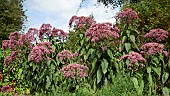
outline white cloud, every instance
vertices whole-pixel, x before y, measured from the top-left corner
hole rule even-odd
[[[26,2],[24,5],[28,11],[27,14],[29,22],[27,23],[31,24],[28,26],[34,27],[34,26],[39,28],[39,26],[43,23],[49,23],[55,27],[60,28],[66,31],[68,30],[68,23],[70,19],[73,15],[84,16],[88,16],[92,14],[93,14],[96,21],[101,23],[102,22],[111,22],[111,23],[115,22],[114,18],[112,18],[118,10],[119,9],[113,10],[112,10],[103,6],[103,5],[97,7],[93,5],[95,5],[97,0],[86,0],[82,7],[78,12],[76,15],[77,8],[78,9],[80,4],[82,0],[28,0],[30,1],[26,1]],[[37,14],[35,16],[31,14]],[[33,22],[33,21],[38,21],[34,23]],[[34,20],[36,19],[41,19],[39,20]],[[39,13],[38,16],[37,13],[38,13]],[[43,16],[40,15],[44,14],[43,15]],[[107,10],[107,14],[106,12]]]

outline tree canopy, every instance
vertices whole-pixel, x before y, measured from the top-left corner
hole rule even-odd
[[[102,3],[106,6],[111,5],[114,7],[116,7],[120,6],[125,3],[136,3],[140,1],[141,0],[97,0],[97,2]]]
[[[26,17],[23,8],[22,3],[23,5],[23,0],[0,0],[1,4],[0,2],[0,45],[2,41],[2,40],[7,39],[10,33],[12,32],[21,30],[23,27],[24,22],[26,19]]]

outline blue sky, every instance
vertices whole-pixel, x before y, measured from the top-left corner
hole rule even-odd
[[[82,0],[26,0],[24,3],[24,9],[28,10],[26,12],[26,13],[28,20],[25,24],[28,28],[35,27],[33,28],[38,28],[42,25],[40,24],[46,23],[50,24],[54,27],[61,29],[62,29],[67,32],[68,32],[68,23],[70,19],[73,15],[82,16],[88,16],[92,14],[94,15],[95,20],[99,23],[105,22],[109,22],[114,23],[115,21],[115,19],[113,18],[117,12],[118,12],[119,8],[113,10],[109,8],[107,8],[102,5],[98,6],[93,6],[95,5],[97,0],[86,0],[83,4],[79,11],[78,11],[76,15],[77,8],[78,9],[80,4]]]

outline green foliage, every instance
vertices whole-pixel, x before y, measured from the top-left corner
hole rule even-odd
[[[122,55],[128,54],[131,52],[136,52],[140,53],[140,46],[147,42],[156,42],[151,39],[144,39],[143,35],[150,30],[156,28],[161,28],[169,31],[169,9],[168,0],[158,2],[158,0],[142,0],[136,4],[125,5],[125,7],[131,7],[138,13],[139,19],[133,20],[130,22],[126,22],[127,18],[121,19],[126,21],[122,24],[119,19],[115,24],[122,30],[119,32],[120,38],[114,39],[110,37],[104,38],[97,42],[92,42],[91,38],[86,37],[86,30],[90,27],[83,23],[83,28],[76,28],[75,26],[71,29],[68,37],[63,40],[60,38],[53,38],[52,35],[45,36],[42,41],[47,41],[51,42],[54,50],[54,54],[47,54],[52,60],[47,60],[43,59],[42,61],[37,63],[32,61],[28,61],[29,55],[31,50],[27,50],[27,46],[20,48],[24,54],[19,54],[20,58],[14,61],[12,65],[8,66],[4,66],[2,61],[0,63],[0,70],[3,70],[4,82],[0,82],[1,87],[7,84],[7,81],[11,87],[12,85],[11,81],[15,80],[16,91],[22,94],[22,91],[28,91],[27,93],[33,94],[38,96],[41,95],[50,95],[75,96],[79,95],[84,96],[126,96],[159,95],[169,96],[170,80],[169,72],[170,66],[170,59],[161,53],[151,55],[145,54],[141,54],[147,61],[143,64],[142,68],[130,67],[130,63],[133,63],[129,59],[124,62],[119,60]],[[88,77],[82,78],[69,78],[63,77],[63,74],[61,74],[60,69],[66,66],[57,56],[58,53],[65,49],[69,50],[72,52],[77,52],[81,54],[75,58],[64,61],[66,63],[76,63],[86,65],[89,69],[88,73]],[[8,56],[11,50],[0,50],[0,60],[2,60],[7,56]],[[165,45],[164,50],[169,50],[169,40],[160,43]],[[79,75],[76,73],[75,77]]]
[[[119,66],[118,68],[118,63],[119,59],[117,59],[118,54],[119,56],[117,49],[117,40],[114,40],[115,44],[113,45],[111,42],[111,41],[103,39],[104,40],[99,43],[95,43],[91,42],[89,38],[85,37],[86,30],[89,28],[76,29],[76,28],[74,29],[69,34],[69,35],[68,39],[66,43],[66,46],[68,46],[68,49],[78,52],[81,54],[80,58],[82,58],[84,62],[89,68],[90,72],[89,70],[88,78],[90,85],[93,86],[93,87],[95,91],[98,86],[100,88],[104,83],[105,82],[113,82],[112,79],[112,75],[115,74],[120,71]],[[102,46],[103,47],[106,46],[106,50],[102,50]]]
[[[132,80],[128,80],[131,78],[120,76],[116,77],[114,77],[113,80],[114,82],[109,85],[104,85],[102,88],[95,92],[94,91],[90,86],[90,85],[86,83],[80,84],[79,88],[76,92],[72,93],[67,91],[69,90],[62,91],[64,88],[65,87],[57,88],[57,90],[53,90],[52,92],[47,94],[41,93],[37,93],[36,96],[40,96],[44,95],[49,96],[60,96],[58,95],[67,96],[140,96],[138,95],[137,95],[134,87],[131,81]]]
[[[136,11],[138,14],[139,18],[136,24],[137,24],[136,28],[140,33],[140,35],[136,37],[139,39],[139,43],[144,43],[145,41],[145,39],[143,39],[142,35],[146,34],[148,32],[152,29],[160,28],[165,30],[170,31],[170,24],[169,22],[170,12],[169,8],[170,10],[169,0],[162,0],[164,1],[156,0],[139,0],[141,1],[136,4],[135,3],[127,5],[123,6],[125,7],[129,7]],[[166,42],[167,43],[163,42],[165,44],[165,48],[169,48],[170,41],[169,43],[168,38]]]
[[[24,13],[25,11],[23,9],[23,5],[22,7],[23,0],[0,0],[1,4],[0,2],[0,45],[2,41],[2,40],[7,39],[10,33],[12,32],[21,30],[23,28],[23,24],[26,19],[25,13]]]

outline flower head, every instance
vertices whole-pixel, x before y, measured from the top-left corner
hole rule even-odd
[[[10,85],[5,85],[7,86],[3,86],[1,89],[1,90],[3,93],[6,92],[10,91],[12,89],[8,86]]]
[[[42,24],[39,30],[39,38],[42,39],[43,37],[43,35],[45,35],[49,36],[51,34],[51,30],[52,26],[49,24]]]
[[[74,25],[78,28],[84,28],[85,26],[89,27],[97,21],[93,21],[95,20],[91,17],[87,17],[81,16],[80,17],[76,16],[72,16],[72,17],[69,22],[69,27],[72,27]]]
[[[67,65],[67,66],[62,68],[61,71],[63,73],[64,77],[71,78],[78,78],[78,77],[82,78],[87,76],[86,72],[84,71],[89,70],[88,67],[84,66],[85,65],[75,64],[71,64]]]
[[[37,46],[42,46],[46,47],[49,51],[51,53],[53,53],[53,49],[50,42],[40,42],[42,43],[38,43]]]
[[[128,22],[131,22],[133,20],[138,18],[138,17],[137,13],[130,8],[127,8],[117,14],[115,18],[117,19],[121,19],[121,20],[125,19],[127,23]]]
[[[125,55],[120,58],[120,60],[128,59],[130,62],[129,66],[133,66],[134,64],[138,64],[140,62],[146,62],[146,61],[145,57],[144,59],[142,55],[136,52],[132,52],[129,54]],[[143,63],[142,66],[144,66]]]
[[[119,38],[119,36],[118,32],[121,31],[114,25],[113,27],[111,23],[96,23],[98,24],[94,24],[87,30],[85,35],[91,39],[91,42],[96,42],[104,38],[107,38],[105,39],[109,38],[113,38],[114,39]]]
[[[169,33],[166,31],[162,29],[158,28],[159,29],[153,29],[148,32],[150,33],[146,33],[144,36],[144,38],[155,38],[157,42],[160,42],[168,38]]]
[[[57,54],[57,56],[58,56],[60,61],[66,60],[70,60],[70,59],[74,58],[74,54],[70,51],[68,50],[64,50]]]
[[[52,32],[52,36],[55,37],[61,37],[59,38],[63,37],[62,38],[69,36],[67,35],[69,34],[60,29],[54,28],[53,28]]]
[[[147,54],[152,55],[153,54],[162,53],[164,49],[164,45],[162,44],[157,43],[153,42],[154,43],[147,43],[141,46],[142,51],[140,52],[143,54]]]
[[[20,42],[18,41],[21,35],[19,32],[12,32],[9,37],[10,40],[3,40],[2,44],[2,48],[5,50],[9,48],[13,50],[14,50],[18,49],[16,47],[20,45]]]
[[[53,52],[52,47],[52,46],[48,44],[51,44],[47,42],[44,42],[40,43],[33,47],[33,48],[30,54],[29,61],[33,61],[38,63],[39,62],[43,60],[43,59],[47,60],[51,60],[50,59],[47,55],[51,54]]]
[[[10,40],[18,40],[21,34],[18,32],[12,32],[9,37]]]
[[[15,50],[17,51],[12,51],[9,56],[7,56],[4,60],[4,65],[8,65],[13,63],[12,62],[16,60],[18,57],[19,59],[19,55],[17,54],[21,53],[21,50]]]

